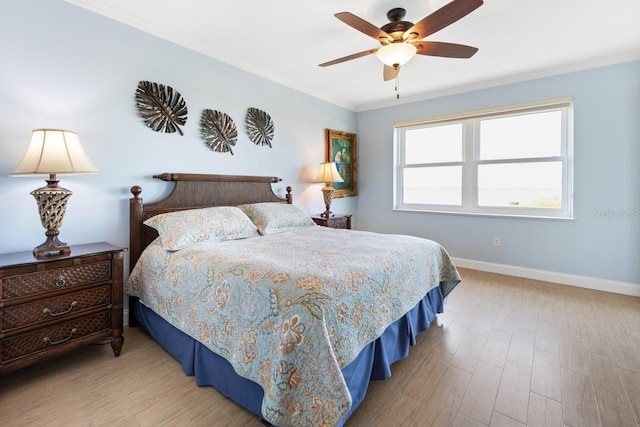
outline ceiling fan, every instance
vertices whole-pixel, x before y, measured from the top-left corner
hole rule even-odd
[[[440,30],[457,21],[482,5],[484,0],[454,0],[441,8],[414,24],[403,20],[406,12],[404,8],[394,8],[386,14],[390,22],[379,28],[359,17],[349,12],[343,12],[333,15],[338,19],[359,31],[377,40],[383,46],[371,49],[319,64],[322,67],[333,65],[375,53],[384,64],[383,79],[387,81],[397,77],[401,66],[410,60],[415,54],[455,58],[471,58],[479,48],[453,43],[422,41],[422,39]]]

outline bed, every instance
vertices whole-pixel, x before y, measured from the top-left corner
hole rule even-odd
[[[131,187],[130,212],[130,257],[131,273],[125,289],[129,297],[129,325],[142,325],[156,341],[178,360],[186,374],[195,376],[197,385],[209,385],[274,426],[342,426],[364,397],[370,381],[389,378],[391,363],[406,357],[418,333],[428,328],[437,313],[442,312],[444,299],[461,279],[444,248],[434,242],[410,236],[390,236],[373,233],[320,227],[293,205],[290,186],[284,199],[274,194],[271,185],[282,180],[270,177],[164,173],[153,177],[175,183],[170,195],[154,203],[143,203],[140,186]]]

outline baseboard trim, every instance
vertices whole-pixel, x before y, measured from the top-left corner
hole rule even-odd
[[[458,258],[453,257],[453,260],[456,266],[477,270],[519,277],[572,286],[626,295],[640,297],[640,284],[629,283],[597,278],[586,276],[574,275],[549,271],[495,263]]]

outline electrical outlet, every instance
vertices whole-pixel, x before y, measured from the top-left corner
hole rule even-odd
[[[493,244],[495,247],[499,247],[501,244],[500,238],[498,237],[494,237],[493,240]]]

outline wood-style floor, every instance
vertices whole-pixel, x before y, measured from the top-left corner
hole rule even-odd
[[[422,334],[408,358],[393,365],[391,379],[372,383],[366,398],[348,422],[346,427],[373,426],[640,426],[640,299],[536,281],[461,269],[463,281],[451,295],[442,315]],[[68,355],[0,376],[0,422],[1,426],[262,426],[259,419],[223,397],[210,387],[197,387],[193,378],[185,376],[179,365],[139,328],[127,328],[121,357],[113,358],[109,344],[91,346]]]

